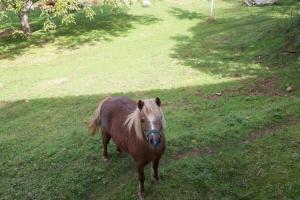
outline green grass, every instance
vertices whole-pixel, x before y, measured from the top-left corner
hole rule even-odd
[[[134,5],[126,12],[98,14],[94,21],[87,20],[80,13],[77,17],[77,24],[58,28],[48,34],[38,29],[43,26],[38,11],[32,12],[33,37],[27,41],[17,38],[0,38],[0,199],[137,199],[137,176],[133,162],[128,155],[118,156],[112,143],[109,147],[110,160],[107,164],[101,159],[102,147],[99,137],[92,137],[87,134],[87,124],[98,102],[107,95],[127,95],[135,99],[159,96],[162,100],[168,126],[166,131],[167,151],[162,159],[160,169],[162,180],[160,184],[150,182],[150,167],[146,168],[146,199],[299,199],[300,155],[300,136],[299,132],[300,112],[300,67],[299,53],[287,53],[286,50],[299,51],[300,37],[297,18],[289,19],[289,13],[299,11],[296,1],[279,1],[278,5],[273,7],[247,8],[237,1],[216,1],[216,20],[208,23],[209,4],[206,0],[200,1],[196,0],[174,1],[155,1],[151,8],[143,8],[139,5]],[[0,24],[0,30],[10,27],[18,27],[17,19]],[[256,133],[264,133],[259,138],[247,139]],[[284,92],[288,85],[294,87],[291,93]],[[222,96],[214,95],[222,90]]]

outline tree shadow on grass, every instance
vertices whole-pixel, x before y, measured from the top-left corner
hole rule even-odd
[[[151,15],[137,15],[127,14],[124,10],[117,11],[113,14],[107,11],[102,13],[101,14],[99,8],[95,9],[97,13],[93,20],[87,19],[82,12],[78,13],[76,16],[76,24],[60,25],[55,30],[48,32],[42,31],[43,27],[44,19],[40,17],[40,11],[36,10],[31,13],[31,23],[33,32],[32,37],[26,40],[21,38],[8,37],[10,38],[0,38],[0,59],[8,58],[9,59],[14,59],[15,57],[24,53],[31,47],[41,47],[48,43],[54,43],[59,49],[64,48],[71,49],[75,49],[84,44],[92,44],[99,41],[109,41],[116,37],[125,36],[130,33],[130,30],[134,29],[139,25],[149,25],[157,22],[161,20]],[[18,27],[18,19],[12,15],[13,21],[10,25],[10,27]],[[57,24],[61,23],[57,19]]]
[[[195,68],[210,74],[216,75],[221,77],[252,76],[276,71],[276,67],[287,64],[291,65],[296,65],[299,54],[284,54],[285,49],[288,48],[289,36],[287,32],[290,21],[287,18],[277,17],[281,10],[272,8],[253,8],[255,11],[249,12],[248,8],[239,8],[234,9],[242,9],[240,15],[235,15],[228,14],[228,17],[218,18],[213,22],[203,20],[193,27],[189,29],[191,36],[176,36],[172,38],[178,42],[173,49],[171,57],[177,59],[187,66]],[[202,15],[198,13],[191,13],[188,11],[173,8],[169,13],[181,19],[195,19],[193,18],[203,19]],[[300,35],[294,32],[293,37],[297,44],[292,45],[300,52]],[[223,12],[232,13],[236,12],[231,8]],[[297,30],[296,23],[292,28]]]
[[[180,8],[174,7],[171,8],[168,13],[178,18],[179,19],[186,19],[190,20],[197,19],[202,19],[206,17],[204,14],[194,11],[184,10]]]

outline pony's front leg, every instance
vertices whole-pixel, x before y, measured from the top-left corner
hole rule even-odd
[[[158,169],[160,157],[155,159],[152,161],[152,175],[155,180],[155,181],[159,182],[160,180],[159,174],[158,173]]]
[[[140,200],[144,200],[145,195],[144,188],[144,183],[145,179],[144,172],[144,166],[146,165],[142,164],[138,164],[137,167],[138,172],[139,176],[139,186],[138,195]]]

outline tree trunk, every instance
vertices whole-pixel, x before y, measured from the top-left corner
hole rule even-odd
[[[31,34],[31,30],[29,22],[29,14],[32,4],[32,0],[25,0],[24,5],[24,7],[21,13],[20,14],[21,28],[25,35],[29,35]]]

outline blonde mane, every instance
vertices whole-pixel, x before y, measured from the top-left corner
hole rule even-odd
[[[124,126],[128,126],[127,127],[130,133],[131,133],[133,126],[134,128],[138,139],[143,140],[144,137],[143,136],[141,125],[141,121],[140,112],[141,112],[137,107],[136,110],[130,114],[128,116],[124,123]],[[143,100],[144,104],[142,111],[143,113],[144,111],[145,115],[150,114],[152,114],[161,118],[161,121],[163,129],[166,127],[166,122],[161,107],[159,107],[156,103],[154,99],[145,99],[147,100]]]

